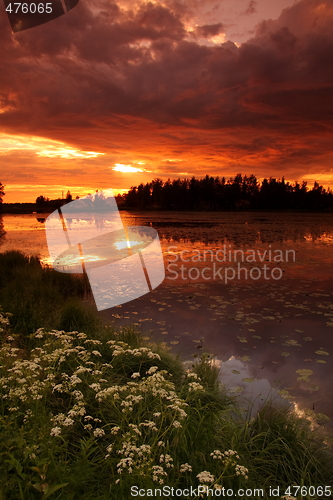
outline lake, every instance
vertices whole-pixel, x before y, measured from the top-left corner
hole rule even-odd
[[[200,213],[147,212],[143,213],[122,211],[121,216],[126,226],[148,226],[157,229],[160,238],[166,270],[166,279],[155,290],[135,300],[99,313],[104,319],[113,321],[117,326],[135,324],[147,339],[165,342],[182,359],[190,363],[204,352],[211,353],[221,370],[221,378],[232,394],[251,400],[254,407],[268,396],[274,397],[279,394],[294,402],[298,410],[313,410],[333,418],[333,372],[331,358],[333,350],[333,218],[331,214],[309,213],[210,212]],[[0,251],[18,249],[30,255],[39,255],[44,263],[49,262],[45,233],[45,215],[16,215],[4,214],[0,220]]]

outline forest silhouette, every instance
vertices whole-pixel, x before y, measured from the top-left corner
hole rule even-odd
[[[206,175],[204,178],[179,179],[165,181],[157,178],[148,183],[134,186],[126,193],[122,197],[125,207],[139,209],[184,210],[243,210],[247,209],[272,210],[286,209],[295,210],[333,210],[333,193],[331,189],[327,189],[315,182],[311,190],[305,181],[292,183],[271,177],[260,182],[253,174],[249,176],[238,174],[236,176],[228,179]]]

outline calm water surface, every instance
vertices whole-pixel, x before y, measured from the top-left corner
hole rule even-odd
[[[333,216],[328,214],[276,213],[133,213],[121,212],[124,224],[150,226],[158,230],[162,245],[166,269],[166,279],[157,289],[142,297],[126,304],[98,313],[119,325],[136,324],[147,338],[166,342],[173,351],[189,362],[204,351],[212,353],[220,367],[222,379],[232,393],[255,400],[256,404],[269,395],[273,396],[279,392],[296,402],[299,407],[325,414],[333,420],[333,371],[331,358],[333,353]],[[37,220],[36,215],[4,215],[0,221],[0,252],[18,248],[28,254],[38,254],[47,264],[48,256],[44,225],[45,216],[39,214]],[[261,271],[266,264],[266,275]]]

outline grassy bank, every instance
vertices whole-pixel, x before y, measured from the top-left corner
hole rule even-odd
[[[43,499],[86,500],[129,499],[132,486],[153,490],[167,486],[181,489],[206,485],[213,489],[263,489],[264,497],[259,490],[245,498],[268,498],[269,488],[279,486],[282,497],[290,485],[319,487],[332,484],[333,474],[332,453],[318,431],[312,431],[308,420],[300,419],[289,409],[267,404],[256,417],[248,421],[218,383],[218,372],[205,355],[188,370],[175,358],[157,346],[144,344],[139,333],[130,328],[115,330],[110,326],[102,325],[82,300],[86,291],[82,278],[65,275],[56,276],[33,259],[21,258],[13,253],[0,256],[0,270],[7,273],[0,295],[13,315],[0,314],[0,381],[2,397],[0,417],[0,471],[1,475],[0,500]],[[48,307],[44,292],[55,283],[54,296],[53,309]],[[8,293],[20,294],[13,306],[8,299]],[[32,294],[34,307],[39,309],[38,316],[34,315],[28,299]],[[315,498],[307,492],[303,489],[303,498]],[[147,495],[139,498],[160,497],[147,491]],[[200,498],[198,493],[190,498]]]
[[[40,327],[70,330],[83,329],[88,333],[96,328],[98,323],[97,317],[88,306],[82,307],[83,300],[90,294],[90,286],[85,276],[61,273],[49,268],[43,267],[39,259],[35,257],[29,257],[17,251],[0,252],[0,303],[3,310],[12,314],[11,323],[14,333],[19,333],[22,339],[26,339]]]

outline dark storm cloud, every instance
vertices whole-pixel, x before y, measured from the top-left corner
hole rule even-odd
[[[186,32],[186,17],[189,11],[183,2],[170,2],[166,5],[148,2],[135,9],[128,3],[128,9],[121,8],[116,2],[81,0],[78,6],[65,16],[40,27],[13,35],[2,8],[0,22],[1,51],[0,124],[3,131],[17,134],[28,133],[62,140],[87,148],[87,144],[95,150],[106,151],[130,141],[130,146],[135,147],[136,136],[142,140],[141,127],[145,127],[147,144],[149,138],[167,144],[168,136],[177,138],[182,144],[207,148],[210,141],[212,151],[227,151],[231,161],[238,160],[250,150],[263,163],[271,153],[272,164],[295,162],[298,154],[301,164],[306,153],[313,162],[332,152],[333,80],[333,36],[332,32],[333,6],[330,0],[302,0],[283,12],[278,20],[261,22],[253,38],[239,47],[230,42],[213,46],[201,44]],[[222,23],[196,27],[197,37],[208,38],[224,32]],[[248,7],[255,8],[254,1]]]
[[[223,33],[224,29],[223,24],[221,23],[216,23],[218,24],[204,25],[196,27],[194,34],[199,37],[206,38],[214,37],[215,36],[221,33]]]

